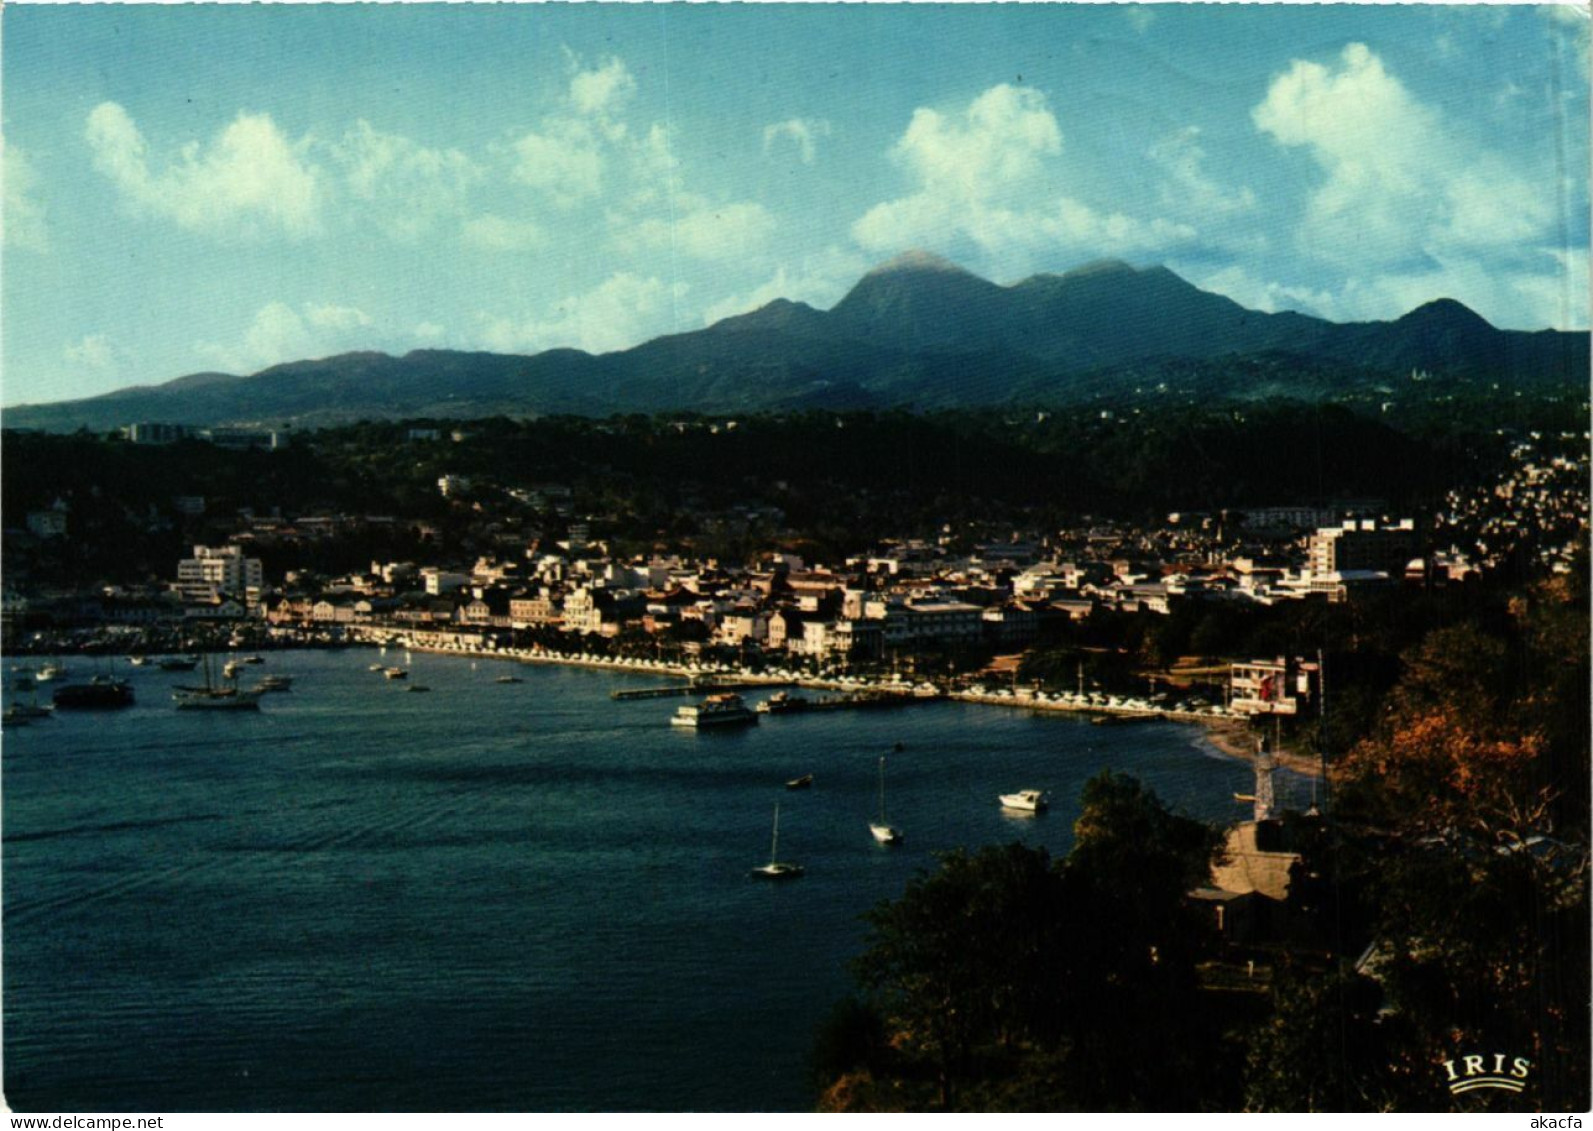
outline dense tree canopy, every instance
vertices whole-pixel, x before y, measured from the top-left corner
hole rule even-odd
[[[1188,881],[1205,873],[1215,846],[1213,829],[1170,812],[1136,780],[1107,772],[1085,785],[1075,847],[1063,863],[1018,844],[944,855],[934,873],[921,873],[899,899],[882,904],[869,914],[870,942],[856,969],[892,1036],[893,1058],[875,1056],[867,1088],[853,1075],[832,1099],[854,1106],[936,1106],[944,1108],[1159,1108],[1197,1102],[1204,1094],[1208,1047],[1195,1036],[1202,1027],[1192,1004],[1195,953],[1205,927],[1182,900]]]

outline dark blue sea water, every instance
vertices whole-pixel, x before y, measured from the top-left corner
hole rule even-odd
[[[1079,785],[1103,766],[1133,772],[1187,813],[1226,820],[1241,816],[1230,795],[1251,782],[1246,766],[1213,755],[1194,728],[1161,723],[1099,728],[1067,716],[946,703],[897,710],[776,716],[731,734],[668,727],[677,699],[611,702],[612,689],[660,683],[654,678],[414,654],[411,679],[433,689],[417,695],[366,670],[373,652],[274,652],[255,673],[294,674],[294,691],[266,697],[261,714],[176,713],[168,701],[174,674],[127,668],[140,698],[128,712],[66,715],[3,735],[4,1078],[6,1099],[17,1110],[803,1110],[812,1106],[803,1065],[815,1026],[850,985],[846,964],[864,938],[859,913],[901,889],[941,849],[1020,841],[1066,853]],[[773,805],[781,803],[781,857],[806,866],[803,879],[776,885],[749,880],[748,868],[767,861]],[[907,842],[883,849],[869,836],[879,754],[888,759],[889,812]],[[1047,788],[1059,803],[1037,819],[1003,816],[995,797],[1022,787]],[[811,771],[813,789],[788,793],[781,783]]]

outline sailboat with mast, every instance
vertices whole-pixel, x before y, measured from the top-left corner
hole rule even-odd
[[[882,754],[879,760],[879,816],[877,822],[870,822],[870,830],[875,840],[882,845],[892,845],[902,843],[902,832],[888,823],[886,815],[884,774],[885,768],[885,758]]]
[[[777,802],[774,809],[774,819],[771,846],[771,856],[768,864],[756,867],[751,870],[751,875],[755,878],[776,880],[781,879],[791,879],[799,877],[804,873],[803,867],[795,863],[779,862],[778,856],[779,806]]]
[[[259,701],[264,692],[261,688],[244,689],[238,686],[236,678],[226,679],[218,686],[213,680],[211,655],[206,653],[203,659],[204,687],[178,686],[173,688],[172,695],[176,709],[183,710],[259,710]]]

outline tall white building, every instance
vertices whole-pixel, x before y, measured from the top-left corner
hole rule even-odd
[[[263,568],[260,559],[244,557],[242,548],[234,545],[213,548],[196,544],[193,558],[178,561],[176,591],[187,601],[213,601],[223,595],[238,597],[250,604],[258,602],[263,585]]]

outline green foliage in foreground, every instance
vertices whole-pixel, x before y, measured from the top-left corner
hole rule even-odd
[[[1205,922],[1182,902],[1185,879],[1205,871],[1217,840],[1214,829],[1169,812],[1152,793],[1130,777],[1103,772],[1085,786],[1075,848],[1062,863],[1019,844],[946,854],[934,873],[920,873],[900,899],[882,904],[869,913],[869,947],[856,964],[858,976],[890,1037],[888,1048],[859,1048],[855,1036],[866,1030],[855,1012],[841,1018],[855,1038],[849,1045],[829,1029],[826,1047],[847,1054],[823,1067],[851,1073],[832,1106],[981,1110],[1043,1107],[1156,1109],[1175,1082],[1180,1096],[1201,1090],[1212,1061],[1228,1053],[1195,1007],[1195,961]]]

